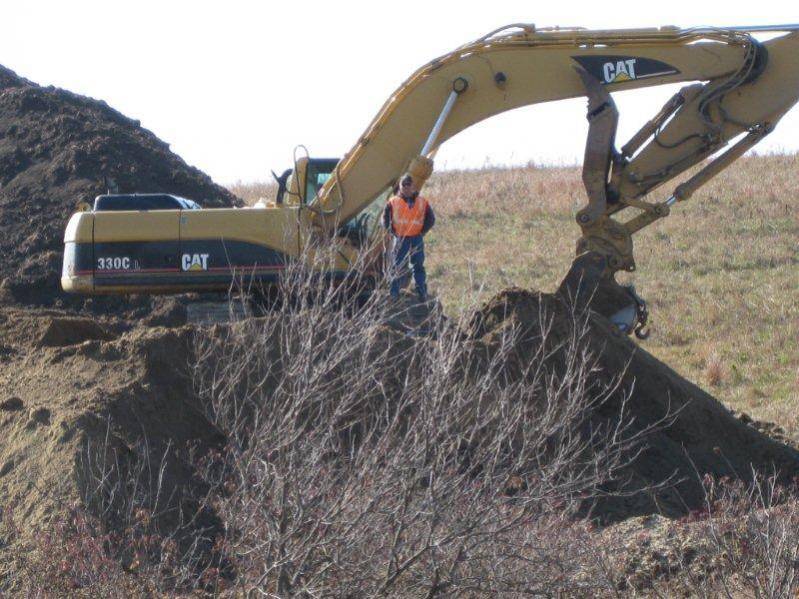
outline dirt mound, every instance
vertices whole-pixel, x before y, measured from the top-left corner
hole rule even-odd
[[[126,495],[101,485],[137,484],[150,489],[161,484],[165,504],[160,512],[167,521],[178,519],[177,506],[186,509],[192,499],[193,465],[199,455],[222,442],[214,427],[205,419],[195,397],[188,373],[192,331],[186,327],[175,329],[138,327],[114,339],[114,324],[75,318],[17,314],[5,324],[20,332],[43,329],[47,344],[9,333],[17,353],[5,372],[0,400],[0,432],[4,440],[0,447],[0,505],[5,509],[14,508],[17,522],[31,531],[50,520],[66,507],[80,502],[104,514],[112,522],[132,506],[114,504],[114,497]],[[210,516],[196,526],[214,527]]]
[[[133,326],[106,316],[96,322],[53,311],[5,308],[0,314],[0,333],[9,350],[0,377],[0,436],[0,508],[11,509],[23,535],[43,528],[67,506],[83,505],[120,527],[135,507],[121,498],[137,497],[136,492],[120,492],[119,484],[141,489],[160,489],[156,505],[147,506],[173,527],[187,514],[199,514],[189,524],[200,544],[214,545],[210,540],[223,525],[210,509],[196,509],[204,487],[197,469],[203,455],[212,455],[229,442],[210,421],[194,387],[189,366],[194,356],[194,339],[198,329],[179,325],[185,315],[177,304],[153,318],[174,328]],[[645,448],[609,491],[656,485],[671,477],[672,485],[650,492],[616,495],[601,501],[594,513],[608,523],[647,513],[678,517],[702,505],[704,496],[699,482],[704,474],[749,479],[753,468],[766,474],[776,470],[786,479],[799,473],[799,452],[759,431],[625,337],[602,317],[592,317],[585,342],[597,360],[596,379],[607,382],[621,375],[620,389],[596,410],[596,423],[615,423],[627,395],[626,417],[639,432],[672,413],[672,423],[645,437]],[[536,354],[546,330],[550,340],[564,339],[573,332],[574,315],[556,297],[510,288],[487,303],[471,321],[469,347],[489,353],[504,329],[513,326],[520,332],[506,367],[511,381],[516,367]],[[415,337],[384,327],[386,343],[399,355],[405,355],[406,346],[426,342],[425,337]],[[224,327],[202,329],[218,334]]]
[[[91,340],[100,340],[107,341],[113,339],[114,335],[106,330],[95,321],[87,318],[69,318],[58,317],[50,319],[37,343],[38,347],[59,347],[72,345]]]
[[[0,233],[0,251],[4,257],[0,270],[4,298],[27,303],[48,304],[67,297],[60,290],[60,261],[64,226],[78,201],[91,202],[95,196],[110,189],[122,192],[168,192],[191,198],[208,207],[229,206],[239,203],[235,197],[196,168],[189,166],[152,133],[102,102],[53,87],[41,87],[0,66]]]
[[[187,305],[178,298],[163,298],[149,316],[143,320],[144,325],[152,327],[179,327],[187,324],[188,320]]]
[[[45,311],[7,310],[0,314],[0,333],[8,345],[0,405],[0,428],[5,441],[0,446],[0,503],[37,494],[43,490],[55,497],[90,497],[87,451],[101,443],[111,446],[132,461],[137,456],[164,463],[164,479],[173,497],[192,492],[192,453],[225,443],[204,414],[189,374],[194,328],[132,327],[111,319],[96,321]],[[625,337],[602,317],[592,317],[585,341],[598,359],[596,377],[606,382],[623,373],[619,391],[597,411],[597,419],[616,420],[627,393],[626,416],[634,421],[633,430],[642,430],[672,413],[672,424],[646,437],[646,447],[618,483],[639,486],[657,484],[670,477],[677,483],[659,491],[606,500],[599,511],[609,521],[653,512],[677,517],[700,505],[703,497],[699,481],[704,474],[748,479],[753,468],[763,472],[777,471],[787,478],[799,473],[799,452],[759,431]],[[556,297],[511,288],[491,300],[473,319],[470,334],[475,345],[489,349],[505,327],[519,327],[520,332],[507,373],[537,352],[545,328],[551,342],[563,338],[573,330],[573,316]],[[25,504],[32,522],[47,518],[53,503],[34,499]],[[175,327],[183,322],[184,312],[176,304],[153,318]],[[425,343],[424,339],[398,334],[403,343]]]
[[[585,341],[597,360],[598,371],[596,376],[608,383],[621,374],[620,390],[598,410],[597,417],[612,420],[620,413],[625,396],[629,394],[626,409],[627,419],[633,421],[633,430],[642,431],[672,413],[674,422],[645,438],[646,447],[625,474],[632,488],[658,484],[670,477],[677,483],[657,492],[636,494],[630,497],[607,499],[599,508],[599,513],[610,521],[654,512],[676,517],[701,506],[704,495],[699,481],[706,474],[749,480],[753,469],[765,474],[779,473],[786,482],[799,473],[799,452],[763,434],[744,419],[740,419],[717,400],[684,378],[617,331],[610,322],[599,316],[592,316]],[[534,355],[547,329],[550,341],[557,341],[572,333],[574,318],[568,307],[553,296],[513,288],[504,291],[491,300],[475,317],[472,324],[474,336],[490,346],[492,340],[505,326],[519,327],[521,333],[514,349],[519,359]]]

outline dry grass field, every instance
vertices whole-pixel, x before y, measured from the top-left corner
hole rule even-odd
[[[734,408],[779,424],[795,435],[799,432],[799,258],[799,156],[793,155],[747,156],[685,203],[674,208],[670,217],[642,232],[636,239],[637,273],[630,279],[650,305],[652,336],[644,344],[650,352]],[[544,168],[533,166],[438,173],[428,184],[424,194],[434,202],[439,222],[427,239],[427,264],[431,288],[450,312],[459,311],[475,293],[487,298],[501,289],[513,285],[547,291],[554,290],[569,266],[578,232],[573,216],[585,200],[579,168]],[[274,195],[271,184],[235,184],[230,190],[249,202]],[[671,186],[660,191],[665,197]]]

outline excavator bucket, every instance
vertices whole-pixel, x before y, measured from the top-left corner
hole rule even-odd
[[[570,269],[559,286],[558,293],[563,299],[581,311],[589,309],[607,318],[622,332],[626,334],[634,333],[640,340],[648,337],[647,325],[648,313],[645,301],[636,293],[634,287],[620,285],[610,273],[606,258],[597,252],[586,252],[575,258]]]

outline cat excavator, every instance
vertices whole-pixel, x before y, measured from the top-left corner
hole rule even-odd
[[[799,100],[799,25],[681,29],[676,27],[612,30],[572,28],[538,28],[530,24],[514,24],[494,31],[435,59],[416,71],[390,96],[353,148],[339,160],[295,156],[294,167],[280,176],[276,199],[253,208],[196,209],[189,207],[148,208],[141,196],[131,195],[127,204],[104,202],[115,210],[85,208],[72,216],[66,228],[62,286],[66,292],[86,294],[165,293],[226,290],[237,275],[268,285],[276,282],[290,261],[307,259],[303,249],[310,239],[324,239],[336,245],[336,261],[326,267],[325,277],[346,278],[356,264],[379,271],[381,261],[358,259],[375,246],[367,241],[380,233],[376,218],[401,174],[411,172],[419,189],[431,175],[435,153],[444,142],[470,126],[499,113],[532,104],[586,96],[589,127],[582,174],[588,202],[575,216],[581,233],[576,245],[576,257],[558,292],[607,315],[623,332],[645,336],[646,305],[633,289],[615,281],[618,271],[634,271],[633,235],[668,215],[675,205],[688,199],[703,185],[769,134],[783,115]],[[615,141],[619,116],[611,92],[686,82],[686,84],[618,150]],[[663,194],[660,187],[698,164],[694,174]]]

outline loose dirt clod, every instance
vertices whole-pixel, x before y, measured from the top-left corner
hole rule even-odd
[[[187,307],[175,298],[166,298],[161,300],[149,316],[144,319],[144,324],[151,327],[161,326],[166,327],[179,327],[184,325],[188,322]]]
[[[86,318],[52,318],[36,344],[41,347],[60,347],[78,344],[90,340],[98,340],[107,341],[113,339],[114,335],[105,329],[93,320]]]

